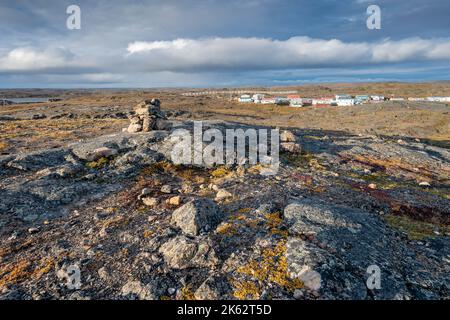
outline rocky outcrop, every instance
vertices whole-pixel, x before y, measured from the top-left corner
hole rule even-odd
[[[372,137],[338,136],[310,137],[297,131],[282,135],[282,143],[302,145],[302,153],[282,154],[280,167],[275,176],[267,177],[260,173],[260,166],[240,165],[215,168],[199,165],[176,165],[170,162],[170,151],[174,147],[170,130],[132,133],[123,132],[78,142],[65,147],[24,154],[0,155],[0,264],[5,276],[0,280],[0,299],[304,299],[449,299],[448,277],[449,233],[448,225],[449,207],[445,192],[447,171],[450,154],[446,149],[419,143],[398,144]],[[82,278],[81,288],[72,292],[58,276],[60,266],[78,265]],[[377,267],[381,273],[381,288],[369,288],[368,279]],[[218,121],[204,122],[205,127],[219,129],[236,128],[237,124]],[[192,122],[175,122],[172,129],[192,127]]]
[[[420,288],[413,284],[440,281],[436,275],[426,274],[420,271],[420,263],[410,258],[414,253],[400,241],[397,235],[387,228],[384,222],[377,216],[364,211],[342,206],[337,206],[316,198],[306,198],[297,201],[287,206],[284,211],[284,215],[289,227],[289,232],[292,236],[288,239],[286,257],[290,274],[301,279],[310,290],[320,290],[321,296],[326,299],[335,299],[338,295],[340,299],[411,299],[411,285],[421,293],[422,297],[435,298],[439,296],[439,292],[424,288]],[[380,275],[381,287],[373,290],[368,289],[367,283],[371,266],[377,268],[381,271]],[[402,265],[399,261],[409,261],[408,266]],[[405,277],[409,279],[405,283]]]

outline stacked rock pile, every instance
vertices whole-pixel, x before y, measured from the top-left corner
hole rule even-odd
[[[297,139],[295,135],[295,134],[288,130],[284,130],[280,132],[280,149],[285,152],[294,153],[301,153],[302,149],[300,145],[300,144],[297,143]]]
[[[144,132],[148,132],[154,130],[164,130],[168,129],[168,124],[167,119],[165,115],[160,109],[161,102],[157,99],[150,100],[145,100],[138,104],[135,109],[135,113],[130,119],[131,122],[127,130],[129,133]]]

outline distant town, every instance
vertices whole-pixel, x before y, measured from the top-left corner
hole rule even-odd
[[[238,99],[239,102],[244,103],[267,104],[283,105],[295,107],[299,107],[315,105],[346,106],[358,105],[370,102],[373,103],[378,103],[386,101],[418,101],[439,102],[443,102],[445,103],[450,102],[450,97],[429,97],[423,98],[411,97],[407,98],[395,97],[387,97],[380,95],[358,95],[354,96],[347,94],[336,95],[331,97],[311,98],[305,98],[298,95],[288,95],[285,97],[267,97],[263,94],[256,94],[252,95],[246,94],[242,94]]]
[[[236,100],[241,103],[268,104],[283,106],[299,107],[308,106],[350,106],[368,103],[381,103],[387,101],[392,101],[433,102],[450,103],[450,97],[432,96],[434,97],[389,97],[381,95],[359,95],[341,94],[317,98],[312,98],[302,97],[294,91],[273,91],[261,93],[254,93],[254,94],[242,91],[204,91],[202,92],[188,92],[182,95],[187,96],[218,95],[229,94],[232,100]]]

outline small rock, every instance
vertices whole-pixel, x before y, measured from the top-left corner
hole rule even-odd
[[[106,147],[102,147],[94,150],[89,154],[86,156],[86,160],[89,161],[95,161],[103,157],[110,157],[115,155],[118,153],[117,150]]]
[[[298,289],[295,290],[293,295],[294,299],[299,300],[303,298],[304,296],[304,292],[302,290]]]
[[[109,274],[106,269],[107,268],[103,267],[98,270],[98,274],[100,278],[100,279],[105,280],[107,280],[109,278]]]
[[[179,196],[174,196],[176,197],[172,197],[167,200],[167,203],[170,205],[177,206],[181,204],[181,197]]]
[[[297,278],[303,282],[304,286],[310,290],[311,290],[315,291],[320,289],[321,285],[321,276],[318,272],[313,270],[308,266],[304,266],[297,276]]]
[[[169,194],[172,193],[172,189],[170,185],[164,185],[162,186],[160,191],[163,193]]]
[[[207,187],[210,187],[208,188],[217,192],[218,191],[219,191],[220,188],[216,185],[215,184],[211,184]]]
[[[193,189],[192,185],[188,184],[183,184],[181,188],[181,192],[184,193],[190,193],[194,192],[194,187]]]
[[[431,187],[431,184],[429,182],[423,181],[419,183],[419,186],[426,187]]]
[[[145,197],[147,198],[143,198],[142,200],[145,205],[150,207],[154,207],[154,206],[158,205],[158,199],[153,197]]]
[[[130,124],[127,130],[129,134],[130,133],[136,133],[141,131],[142,129],[142,125],[140,124]]]
[[[32,120],[35,120],[44,119],[48,117],[44,114],[35,114],[32,116]]]
[[[174,288],[168,288],[168,291],[167,291],[169,295],[173,295],[176,291],[176,289]]]
[[[155,298],[151,293],[148,287],[141,284],[141,282],[137,281],[128,281],[122,288],[121,292],[122,296],[135,296],[140,299],[143,300],[151,300]]]
[[[280,141],[283,142],[296,142],[296,137],[291,131],[285,130],[280,133]]]
[[[376,189],[377,187],[377,185],[372,183],[367,186],[371,189]]]
[[[230,198],[234,196],[229,192],[223,189],[219,189],[216,195],[215,200],[218,201],[224,200]]]
[[[282,151],[292,153],[301,153],[301,147],[299,144],[292,142],[284,142],[280,144],[280,147]]]
[[[39,229],[36,227],[32,227],[28,229],[28,231],[30,234],[34,234],[39,232]]]
[[[149,195],[151,193],[151,189],[147,188],[143,188],[141,192],[141,195],[146,196],[144,195]]]

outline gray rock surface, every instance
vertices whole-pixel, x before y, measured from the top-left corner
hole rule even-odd
[[[214,267],[218,262],[215,252],[211,245],[208,241],[201,239],[191,239],[184,236],[178,236],[163,244],[158,251],[163,255],[165,261],[171,268],[178,269],[183,269],[191,267]]]
[[[214,202],[208,199],[196,199],[189,202],[177,209],[172,214],[172,223],[180,228],[185,234],[194,236],[199,234],[203,231],[208,231],[215,227],[220,222],[220,210]]]

